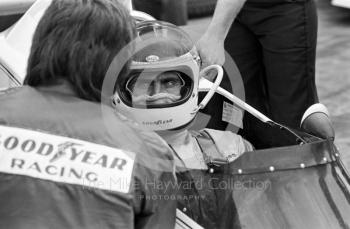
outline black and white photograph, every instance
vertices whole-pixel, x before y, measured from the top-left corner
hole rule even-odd
[[[350,0],[0,0],[0,229],[283,229],[350,229]]]

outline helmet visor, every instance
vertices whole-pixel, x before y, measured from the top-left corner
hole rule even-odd
[[[133,105],[161,105],[159,104],[168,105],[174,103],[182,99],[182,92],[185,85],[185,80],[183,79],[183,75],[176,71],[166,71],[158,74],[153,72],[143,72],[140,74],[136,73],[132,74],[126,83],[126,90],[130,93]]]

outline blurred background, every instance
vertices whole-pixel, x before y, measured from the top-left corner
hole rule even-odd
[[[331,118],[336,131],[336,143],[349,170],[350,170],[350,0],[316,0],[318,11],[319,22],[318,41],[316,65],[316,80],[320,101],[327,106],[331,114]],[[210,22],[212,14],[215,8],[216,0],[178,0],[174,1],[154,0],[132,0],[136,9],[147,12],[158,19],[165,20],[182,26],[196,41],[205,30]]]
[[[145,12],[153,16],[157,19],[167,21],[177,25],[186,25],[189,19],[207,16],[210,16],[214,11],[217,0],[132,0],[133,4],[133,7],[137,10]]]
[[[339,8],[331,5],[329,1],[325,0],[318,0],[319,24],[318,41],[316,63],[316,80],[320,101],[324,103],[329,109],[336,132],[336,143],[342,153],[347,165],[350,170],[350,8]],[[350,0],[347,1],[350,7]]]

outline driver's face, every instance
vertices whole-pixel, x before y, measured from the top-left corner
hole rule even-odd
[[[136,77],[130,79],[127,84],[127,88],[131,94],[133,103],[140,104],[146,104],[150,105],[155,104],[167,104],[175,102],[181,98],[181,89],[184,85],[184,81],[179,73],[171,71],[167,71],[169,72],[164,72],[158,75],[147,73],[143,73]]]

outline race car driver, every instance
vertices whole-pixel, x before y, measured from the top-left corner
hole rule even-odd
[[[234,215],[229,219],[220,219],[221,210],[234,212],[234,204],[230,196],[231,190],[214,190],[210,185],[210,180],[215,167],[221,164],[229,163],[245,152],[253,149],[252,145],[240,136],[230,131],[219,131],[211,129],[205,129],[198,131],[193,131],[189,129],[198,111],[201,107],[198,102],[199,62],[192,41],[184,32],[174,25],[158,21],[150,21],[137,24],[138,39],[140,46],[136,45],[135,55],[133,56],[129,74],[118,77],[114,102],[117,112],[121,118],[134,120],[139,128],[153,130],[163,137],[173,150],[177,168],[176,172],[179,186],[178,207],[195,221],[206,228],[232,228]]]

